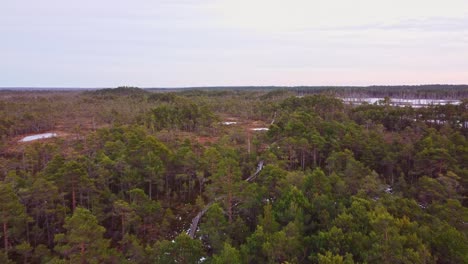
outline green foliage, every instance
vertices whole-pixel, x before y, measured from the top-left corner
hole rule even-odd
[[[241,199],[241,191],[245,185],[245,182],[241,180],[241,172],[237,162],[235,158],[231,157],[227,157],[221,159],[218,164],[215,174],[211,178],[211,183],[208,187],[212,198],[217,200],[218,196],[223,202],[223,206],[226,211],[230,223],[234,220],[234,203]]]
[[[24,205],[20,201],[18,197],[12,187],[10,183],[0,182],[0,222],[2,226],[2,242],[5,253],[7,255],[15,240],[18,240],[22,237],[25,230],[28,219]]]
[[[228,223],[225,216],[224,217],[224,212],[220,206],[216,203],[214,203],[207,212],[201,223],[200,227],[200,231],[203,237],[204,235],[211,246],[214,252],[220,252],[224,243],[228,238],[226,233],[227,231]]]
[[[201,258],[203,257],[204,253],[202,246],[202,243],[198,240],[191,239],[188,235],[182,233],[178,236],[172,241],[165,240],[160,242],[156,243],[154,251],[154,255],[152,259],[153,263],[174,263],[193,264],[198,263]]]
[[[344,90],[297,88],[300,92],[309,93],[327,90],[326,94],[298,97],[289,89],[273,91],[267,89],[226,91],[191,90],[167,93],[127,87],[112,90],[52,95],[36,93],[31,96],[6,96],[0,103],[0,183],[1,263],[467,263],[467,230],[468,154],[467,99],[458,105],[432,106],[424,108],[394,107],[388,97],[373,105],[350,106],[330,94],[346,94]],[[59,138],[27,143],[15,143],[21,134],[45,131],[50,128],[59,131]],[[184,234],[191,222],[201,212],[201,217],[193,238]],[[394,95],[393,90],[368,88],[372,93]],[[448,95],[425,86],[427,94]],[[249,130],[268,124],[269,132]],[[221,120],[237,120],[238,124],[222,125]],[[262,169],[252,178],[258,163]]]
[[[468,260],[468,240],[465,234],[460,233],[459,231],[452,227],[446,224],[443,224],[435,230],[432,244],[433,243],[435,254],[438,259],[442,263],[466,263]]]
[[[162,129],[178,129],[186,131],[194,131],[211,125],[216,120],[215,116],[208,106],[196,104],[187,100],[179,99],[169,103],[165,103],[153,108],[149,117],[152,126],[159,130]]]
[[[353,264],[354,262],[351,255],[347,254],[345,257],[338,255],[334,255],[329,251],[327,251],[324,255],[320,254],[318,254],[318,263],[321,264]]]
[[[55,250],[60,253],[63,258],[75,263],[81,262],[94,263],[98,263],[110,261],[110,259],[117,257],[111,253],[109,247],[109,240],[102,238],[106,228],[99,225],[96,218],[89,210],[78,207],[76,209],[71,217],[67,217],[64,226],[66,233],[59,234],[55,235],[55,242],[57,243]]]
[[[144,95],[150,93],[146,91],[137,87],[121,86],[122,87],[112,88],[100,89],[93,92],[91,92],[91,94],[99,96],[139,96]]]
[[[227,263],[234,264],[241,264],[242,262],[240,256],[240,254],[238,250],[227,243],[224,243],[224,246],[222,250],[219,255],[214,255],[212,260],[211,263],[216,264],[223,264]]]

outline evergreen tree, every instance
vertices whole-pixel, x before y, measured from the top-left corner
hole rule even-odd
[[[109,262],[113,259],[119,258],[115,252],[111,252],[109,248],[109,241],[103,237],[105,230],[105,228],[98,224],[96,217],[88,210],[80,207],[77,207],[72,216],[68,217],[67,218],[64,225],[66,232],[55,236],[56,245],[55,250],[60,253],[63,258],[70,261],[72,263],[96,263]]]
[[[18,239],[22,240],[26,238],[23,235],[23,231],[25,230],[27,222],[29,219],[26,213],[26,209],[20,202],[18,197],[12,187],[10,183],[0,182],[0,222],[2,225],[3,248],[4,247],[5,256],[8,256],[8,253],[12,247],[12,242]]]

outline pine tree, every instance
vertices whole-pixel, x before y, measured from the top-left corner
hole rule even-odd
[[[105,228],[99,225],[97,219],[89,210],[79,207],[77,207],[71,217],[67,217],[64,226],[66,233],[56,234],[55,239],[57,245],[55,248],[64,258],[70,260],[71,263],[101,263],[110,260],[109,241],[103,238]]]
[[[21,235],[21,231],[25,229],[26,223],[28,219],[25,208],[20,202],[10,183],[0,182],[0,222],[2,226],[3,242],[4,250],[7,255],[11,246],[11,242],[10,238],[18,237]]]

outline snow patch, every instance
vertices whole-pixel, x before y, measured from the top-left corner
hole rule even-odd
[[[393,188],[391,186],[387,186],[385,190],[386,193],[392,194],[393,192]]]
[[[20,142],[27,142],[36,140],[49,138],[56,137],[57,137],[57,134],[55,133],[42,133],[44,134],[40,134],[29,136],[27,136],[20,140]]]
[[[233,125],[237,124],[237,122],[231,121],[226,121],[221,123],[224,125]]]

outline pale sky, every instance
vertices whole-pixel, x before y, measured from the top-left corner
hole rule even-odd
[[[55,0],[0,0],[0,87],[22,86],[49,87],[114,87],[124,85],[144,87],[228,86],[245,85],[330,85],[429,84],[439,83],[468,84],[468,0],[232,0],[83,0],[77,1]]]

